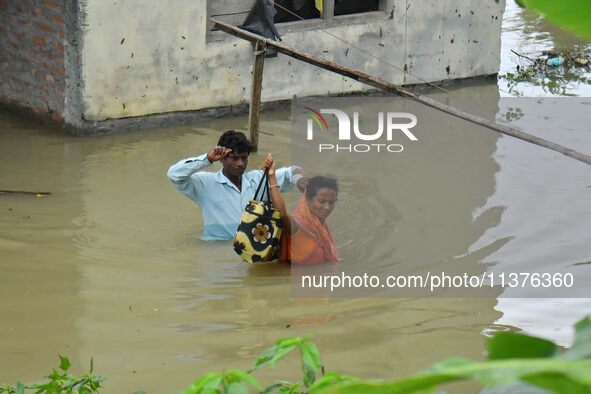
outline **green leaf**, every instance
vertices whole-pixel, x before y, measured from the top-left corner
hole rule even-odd
[[[307,340],[308,337],[304,338],[300,337],[288,337],[277,340],[275,346],[269,348],[263,351],[259,356],[251,369],[252,372],[265,365],[269,365],[270,367],[274,367],[277,361],[283,358],[292,351],[303,342]]]
[[[264,351],[255,362],[255,363],[252,369],[255,370],[265,365],[269,365],[271,368],[275,366],[276,362],[280,360],[296,348],[296,344],[290,344],[288,345],[274,346]]]
[[[188,388],[182,393],[187,394],[197,394],[209,392],[213,393],[217,390],[219,393],[218,387],[222,379],[222,375],[219,373],[215,373],[211,372],[203,375],[199,378]]]
[[[591,2],[587,0],[526,0],[527,7],[538,11],[542,13],[548,21],[563,28],[564,29],[584,38],[591,39]]]
[[[535,374],[524,376],[521,380],[554,393],[567,394],[591,394],[591,385],[579,382],[563,374],[555,373],[541,373],[539,374]]]
[[[260,394],[271,394],[276,391],[280,388],[284,386],[283,385],[282,383],[276,383],[267,387],[263,390],[262,390]]]
[[[262,366],[267,364],[272,358],[276,351],[276,346],[267,349],[263,351],[255,361],[254,366],[253,364],[252,370],[255,370]]]
[[[303,341],[303,337],[288,337],[280,339],[275,343],[278,348],[295,346],[299,344]]]
[[[305,341],[300,344],[299,348],[301,353],[302,363],[307,366],[315,372],[319,372],[321,369],[321,363],[320,354],[316,344],[310,341]]]
[[[500,332],[488,339],[487,343],[488,355],[488,360],[497,360],[519,358],[545,358],[554,356],[558,348],[553,342],[543,339],[519,333],[507,332]]]
[[[591,358],[591,319],[587,317],[576,323],[575,328],[575,336],[573,344],[571,348],[560,356],[567,359],[584,359]]]
[[[563,360],[554,358],[552,359],[505,360],[499,360],[482,363],[471,362],[464,359],[451,359],[438,364],[426,371],[408,378],[395,381],[367,381],[339,383],[323,388],[310,390],[310,394],[338,394],[403,394],[423,392],[435,389],[440,384],[453,381],[473,379],[478,381],[487,386],[503,386],[518,382],[523,379],[538,387],[548,384],[548,377],[561,375],[562,382],[569,387],[591,387],[591,361],[585,360]]]
[[[262,387],[261,384],[250,374],[244,371],[240,370],[231,370],[226,372],[225,372],[224,376],[228,378],[233,382],[245,382],[261,391]]]
[[[304,377],[303,382],[306,387],[311,387],[315,381],[316,375],[315,377],[315,373],[309,366],[305,365],[303,367]]]
[[[311,389],[309,394],[399,394],[420,393],[431,392],[439,384],[459,379],[447,376],[434,375],[432,376],[422,376],[414,377],[394,382],[382,381],[369,381],[345,382],[317,389]]]
[[[249,392],[248,388],[244,383],[240,382],[236,382],[229,384],[226,388],[225,393],[228,394],[249,394]]]
[[[310,390],[318,390],[328,386],[333,385],[337,383],[350,382],[357,382],[361,380],[357,377],[346,375],[341,375],[334,372],[330,372],[316,380]]]
[[[22,382],[18,381],[16,386],[16,390],[15,393],[18,394],[24,394],[25,390],[25,386]]]
[[[60,366],[59,368],[65,372],[68,371],[71,366],[71,364],[68,358],[60,355],[59,357],[60,359]]]

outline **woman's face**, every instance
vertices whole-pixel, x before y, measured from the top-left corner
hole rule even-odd
[[[337,200],[337,194],[335,190],[327,187],[317,189],[316,193],[312,199],[308,201],[309,205],[310,212],[314,215],[319,218],[322,224],[330,214],[334,208],[335,204]]]

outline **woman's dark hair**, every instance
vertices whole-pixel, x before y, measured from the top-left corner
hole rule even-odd
[[[309,180],[308,184],[306,188],[306,199],[311,200],[316,194],[317,190],[324,188],[328,188],[333,190],[338,194],[338,189],[337,180],[333,178],[321,176],[315,176]]]
[[[249,141],[243,133],[235,130],[228,130],[223,133],[218,142],[218,146],[225,147],[231,149],[233,153],[246,153],[250,154],[253,147]]]

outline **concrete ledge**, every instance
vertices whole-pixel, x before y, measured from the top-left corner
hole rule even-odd
[[[158,127],[168,127],[180,125],[189,125],[213,119],[248,114],[249,108],[248,103],[230,106],[187,111],[174,112],[100,121],[94,121],[82,120],[78,126],[65,124],[63,120],[57,121],[49,114],[43,114],[22,106],[15,102],[0,102],[0,109],[16,113],[24,117],[30,118],[39,123],[64,131],[67,135],[80,136],[90,136],[132,131]],[[444,80],[432,84],[451,90],[485,82],[496,82],[496,75],[489,75],[452,80]],[[367,96],[388,96],[393,94],[372,88],[366,91],[351,93],[308,97],[344,97]],[[262,111],[289,109],[292,100],[281,100],[262,103]],[[427,93],[438,90],[427,84],[405,85],[418,92]]]

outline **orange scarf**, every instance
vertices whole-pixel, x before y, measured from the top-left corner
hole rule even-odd
[[[304,231],[309,236],[317,242],[318,246],[322,249],[324,256],[324,261],[329,262],[335,262],[339,261],[339,256],[335,241],[329,228],[326,223],[321,223],[318,217],[317,217],[310,212],[309,205],[304,192],[297,204],[294,212],[293,217],[298,226],[298,231]]]

